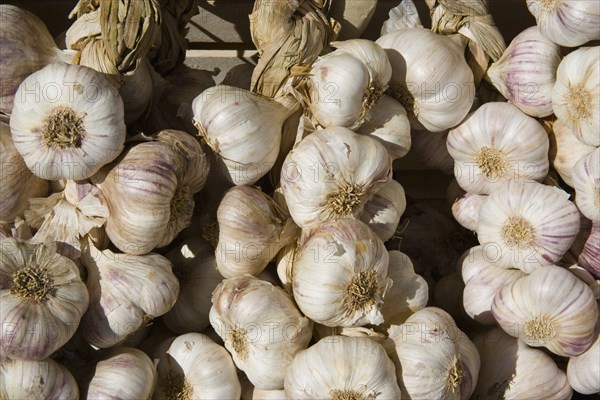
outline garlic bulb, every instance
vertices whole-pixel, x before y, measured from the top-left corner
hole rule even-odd
[[[82,261],[88,273],[87,285],[90,295],[90,305],[82,320],[82,333],[86,340],[96,347],[105,348],[114,346],[122,342],[129,336],[144,326],[155,317],[162,315],[171,309],[179,294],[179,284],[171,269],[171,263],[161,255],[152,253],[141,256],[114,253],[108,249],[100,251],[87,242],[82,251]]]
[[[598,316],[596,300],[590,287],[567,270],[556,266],[546,266],[531,273],[502,288],[494,297],[491,310],[499,325],[510,335],[518,338],[533,347],[545,347],[557,355],[572,356],[580,354],[589,348],[594,338],[594,325]]]
[[[156,372],[155,367],[151,359],[139,349],[128,347],[118,347],[103,355],[102,359],[95,365],[93,377],[87,386],[87,398],[84,394],[81,398],[94,399],[149,399],[154,389],[156,380]]]
[[[462,276],[465,286],[463,293],[463,303],[464,309],[469,316],[477,322],[486,325],[494,325],[496,322],[491,312],[491,306],[495,295],[504,287],[513,283],[526,274],[517,269],[508,269],[500,267],[490,260],[484,250],[484,246],[478,246],[471,249],[462,264]]]
[[[274,390],[282,388],[286,371],[297,353],[307,347],[312,334],[312,322],[307,318],[302,316],[289,296],[281,289],[249,275],[226,279],[213,291],[213,306],[210,312],[210,323],[217,333],[224,341],[225,348],[230,352],[237,367],[244,371],[254,386],[261,389]]]
[[[586,155],[592,153],[597,147],[585,144],[576,138],[572,130],[566,127],[560,120],[556,120],[553,124],[553,131],[555,142],[554,148],[555,155],[551,159],[553,165],[562,178],[569,186],[573,186],[572,178],[573,168],[577,161]]]
[[[441,171],[446,174],[452,175],[454,170],[454,160],[449,153],[447,147],[448,129],[441,132],[431,132],[424,130],[413,130],[411,133],[411,150],[409,155],[414,155],[424,166]]]
[[[600,39],[600,34],[598,27],[600,24],[600,4],[594,1],[580,0],[527,0],[527,7],[536,20],[536,22],[544,36],[556,43],[562,46],[571,47],[576,47],[584,44],[589,41]]]
[[[79,399],[79,391],[76,380],[72,375],[64,366],[49,358],[39,361],[31,361],[17,360],[7,358],[0,360],[0,398],[5,399],[16,399],[39,400],[53,399],[60,400],[75,400]]]
[[[576,204],[583,215],[595,222],[600,222],[600,147],[589,154],[581,158],[575,165],[573,171],[573,183],[576,193]]]
[[[123,149],[126,132],[123,116],[123,103],[116,89],[103,75],[89,68],[61,63],[53,63],[27,77],[21,84],[16,93],[10,121],[10,127],[15,147],[19,152],[30,170],[37,176],[47,180],[69,179],[78,180],[88,178],[119,155]]]
[[[314,132],[301,141],[286,157],[282,170],[280,185],[291,215],[295,223],[303,229],[330,219],[349,217],[358,217],[362,212],[365,204],[379,188],[392,179],[392,162],[384,146],[374,139],[363,135],[359,135],[344,127],[333,127]]]
[[[229,353],[221,346],[213,342],[208,336],[198,333],[188,333],[169,340],[161,347],[167,347],[158,356],[158,381],[153,400],[170,400],[174,399],[191,400],[240,399],[241,389],[235,366]]]
[[[424,129],[434,132],[439,132],[452,127],[461,122],[467,114],[474,100],[475,91],[473,74],[465,61],[462,49],[449,38],[421,28],[395,30],[379,38],[376,43],[385,49],[392,66],[389,94],[402,103],[408,114],[413,129]]]
[[[582,354],[570,358],[567,367],[567,377],[573,389],[582,394],[591,394],[600,393],[600,364],[598,360],[600,356],[600,319],[596,322],[595,339],[591,346]]]
[[[0,338],[0,356],[28,360],[41,360],[47,357],[62,346],[73,336],[88,305],[89,299],[88,292],[80,277],[77,265],[67,258],[56,253],[55,243],[33,244],[26,242],[20,242],[12,238],[5,238],[0,241],[1,252],[0,265],[0,323],[2,331]]]
[[[166,256],[172,264],[173,272],[178,279],[180,287],[180,292],[174,305],[162,318],[166,326],[175,333],[200,332],[209,326],[209,313],[212,305],[211,300],[212,292],[223,279],[217,268],[214,249],[209,243],[198,237],[183,239],[180,245],[168,252]]]
[[[313,321],[328,326],[359,326],[367,324],[380,325],[383,321],[381,310],[383,299],[392,282],[387,276],[389,257],[381,239],[365,224],[357,220],[349,219],[341,219],[321,224],[315,229],[300,249],[293,267],[292,282],[294,298],[301,311]]]
[[[237,186],[230,189],[225,195],[221,202],[217,211],[217,218],[219,226],[219,240],[215,250],[217,267],[220,273],[227,278],[247,274],[258,275],[276,255],[279,250],[293,240],[295,232],[295,224],[271,198],[258,189],[246,186]]]
[[[463,227],[472,231],[476,231],[479,220],[479,213],[482,205],[488,197],[485,195],[477,194],[466,192],[461,197],[457,198],[452,205],[452,213],[457,222]]]
[[[593,222],[591,229],[583,247],[578,255],[578,263],[584,268],[598,278],[600,278],[600,222]]]
[[[399,399],[401,394],[396,381],[394,365],[387,355],[383,346],[368,338],[337,336],[328,336],[297,355],[289,369],[285,378],[284,389],[288,399],[330,399],[334,400],[357,399],[368,399],[375,398],[384,400]]]
[[[195,98],[192,104],[194,123],[198,129],[201,136],[216,154],[220,164],[213,167],[227,180],[236,185],[248,185],[256,182],[270,170],[277,158],[281,141],[281,133],[283,125],[288,115],[287,109],[275,101],[257,94],[237,88],[223,85],[207,89]]]
[[[501,94],[527,115],[534,117],[545,117],[553,113],[552,100],[552,91],[556,81],[556,72],[561,59],[561,51],[559,46],[549,40],[541,34],[539,27],[534,26],[524,30],[515,37],[504,52],[501,58],[490,66],[487,71],[487,78]]]
[[[441,309],[434,307],[427,307],[418,311],[408,318],[403,325],[394,325],[388,330],[390,338],[394,341],[399,362],[401,368],[397,370],[398,378],[401,383],[402,398],[421,399],[468,399],[473,391],[477,382],[480,365],[479,355],[474,345],[463,332],[459,330],[451,316]]]
[[[386,148],[390,156],[393,160],[403,157],[407,154],[411,146],[410,123],[403,105],[392,97],[384,94],[379,99],[371,110],[369,119],[364,121],[360,127],[356,130],[357,133],[371,136],[380,141]]]
[[[404,190],[400,183],[392,179],[381,187],[365,205],[362,213],[360,216],[360,220],[368,224],[369,226],[384,242],[392,238],[398,226],[401,217],[406,208],[406,198]]]
[[[382,327],[386,329],[393,325],[402,324],[412,314],[425,307],[429,299],[429,289],[426,281],[419,275],[415,273],[413,264],[407,255],[399,251],[388,251],[389,256],[388,277],[394,282],[386,294],[385,299],[381,310],[384,320]]]
[[[14,221],[16,217],[23,216],[23,213],[28,206],[29,199],[46,195],[48,191],[48,182],[32,174],[16,149],[13,142],[8,125],[0,122],[0,179],[2,182],[0,189],[0,223],[9,223]]]
[[[519,399],[544,400],[548,399],[559,400],[569,400],[573,394],[565,373],[560,369],[549,355],[539,349],[535,349],[528,346],[522,341],[508,335],[498,327],[475,336],[473,341],[479,352],[481,359],[481,366],[477,386],[473,395],[473,399]]]
[[[558,262],[574,241],[580,226],[579,212],[574,204],[568,200],[569,195],[561,189],[534,182],[521,183],[511,181],[487,197],[480,210],[477,234],[479,242],[486,247],[488,253],[499,266],[518,268],[528,274],[539,267]]]
[[[600,78],[597,78],[600,74],[600,46],[581,48],[569,54],[560,62],[557,72],[557,79],[552,91],[552,102],[554,112],[559,120],[574,133],[578,140],[589,145],[600,146]],[[598,14],[600,14],[600,5],[597,4]]]
[[[549,143],[545,129],[534,119],[524,114],[512,104],[495,102],[482,105],[464,122],[456,128],[450,131],[447,139],[448,151],[455,161],[454,170],[455,177],[462,188],[469,192],[480,194],[488,194],[503,186],[506,181],[540,180],[547,175],[549,167],[548,153]]]

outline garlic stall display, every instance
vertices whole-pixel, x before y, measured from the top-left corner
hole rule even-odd
[[[600,218],[600,2],[596,0],[299,0],[211,1],[189,0],[73,0],[47,3],[27,0],[0,7],[0,399],[121,400],[269,400],[591,399],[599,394]]]

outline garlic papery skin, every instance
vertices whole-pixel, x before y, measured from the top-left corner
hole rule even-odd
[[[239,399],[241,394],[241,387],[233,360],[226,349],[212,341],[208,336],[198,333],[188,333],[167,341],[164,345],[168,345],[166,351],[160,353],[158,359],[158,381],[156,389],[152,398],[156,400],[192,400]]]
[[[201,136],[215,153],[219,164],[212,167],[228,181],[236,185],[247,185],[255,183],[271,169],[277,159],[281,142],[282,127],[288,115],[286,108],[273,100],[242,89],[223,85],[219,85],[207,89],[195,98],[192,104],[193,120]]]
[[[426,307],[413,314],[401,325],[393,325],[388,331],[390,338],[394,341],[400,367],[396,371],[402,392],[402,398],[419,399],[468,399],[473,391],[477,382],[480,364],[479,356],[473,344],[465,334],[459,330],[451,316],[441,309],[434,307]]]
[[[390,156],[393,160],[403,157],[407,154],[411,146],[410,125],[404,106],[392,97],[384,94],[379,99],[371,110],[369,119],[364,121],[360,127],[356,130],[357,133],[367,135],[373,137],[381,142],[386,148]]]
[[[595,222],[600,222],[600,147],[589,154],[581,158],[575,165],[573,172],[573,185],[576,192],[576,196],[575,200],[578,207],[582,214],[587,218]]]
[[[296,224],[302,228],[307,228],[328,220],[349,217],[359,218],[365,204],[374,195],[377,190],[392,179],[392,162],[384,146],[373,138],[357,134],[346,128],[340,127],[333,127],[314,132],[306,137],[289,152],[283,164],[280,182],[282,191],[291,216]]]
[[[561,189],[534,182],[519,183],[511,180],[505,186],[490,194],[480,209],[478,226],[476,230],[479,242],[486,247],[488,253],[499,266],[520,269],[527,274],[540,267],[558,262],[574,241],[580,226],[579,210],[569,199],[569,195]]]
[[[594,338],[594,327],[598,314],[596,300],[592,289],[566,269],[555,266],[547,266],[534,271],[509,285],[504,286],[494,297],[491,309],[494,317],[505,332],[512,336],[516,337],[533,347],[545,347],[557,355],[570,357],[583,353],[591,344]]]
[[[600,358],[600,319],[596,322],[595,335],[595,339],[591,346],[582,354],[570,358],[567,367],[567,376],[570,384],[576,392],[583,394],[591,394],[600,393],[600,363],[597,362]]]
[[[573,394],[565,373],[559,368],[551,357],[542,350],[529,347],[522,341],[510,336],[499,328],[494,328],[476,336],[473,341],[479,352],[481,359],[481,366],[477,386],[472,397],[476,399],[537,399],[569,400]]]
[[[552,41],[562,46],[569,47],[576,47],[584,44],[589,41],[600,39],[600,33],[598,28],[600,25],[600,4],[594,1],[578,0],[527,0],[527,7],[536,20],[538,26],[543,35]]]
[[[87,387],[87,397],[82,396],[82,398],[93,399],[149,399],[154,389],[157,375],[155,366],[151,359],[139,349],[128,347],[118,347],[107,352],[95,366],[93,376]]]
[[[217,269],[214,249],[210,243],[198,237],[192,237],[183,240],[181,244],[168,252],[166,256],[172,264],[173,272],[178,279],[180,287],[180,292],[174,305],[162,318],[166,326],[175,333],[181,334],[189,332],[199,332],[210,326],[209,313],[212,305],[211,301],[212,293],[223,278]]]
[[[491,312],[491,308],[494,296],[504,287],[513,283],[526,274],[517,269],[508,269],[499,267],[494,263],[489,260],[483,246],[478,246],[471,249],[462,264],[462,277],[465,284],[462,297],[465,312],[474,320],[479,323],[486,325],[493,325],[497,323]]]
[[[559,63],[556,81],[552,91],[552,102],[554,112],[559,120],[572,131],[576,138],[587,145],[600,146],[600,62],[600,46],[579,48],[568,55]],[[600,21],[600,5],[597,5],[599,16]]]
[[[75,400],[79,399],[79,391],[76,380],[73,376],[64,366],[49,358],[38,361],[28,361],[5,358],[0,361],[0,398],[5,399],[16,399],[39,400],[53,399],[60,400]]]
[[[514,105],[507,103],[494,102],[484,104],[479,108],[457,128],[450,130],[447,141],[448,151],[455,161],[454,174],[460,186],[468,192],[479,194],[488,194],[503,186],[507,180],[522,181],[526,179],[541,180],[547,175],[549,167],[548,153],[549,141],[546,132],[540,123],[523,113]]]
[[[409,257],[405,254],[399,251],[388,251],[389,259],[388,276],[393,282],[391,287],[385,295],[385,300],[381,309],[384,320],[382,328],[386,329],[393,325],[398,325],[404,323],[409,316],[426,306],[429,298],[429,289],[427,283],[423,277],[415,273],[414,267]]]
[[[217,268],[223,277],[228,278],[245,274],[258,275],[276,255],[279,250],[293,240],[296,229],[293,222],[275,202],[272,198],[255,188],[246,186],[236,186],[227,191],[221,202],[217,211],[217,218],[219,226],[219,239],[215,252]]]
[[[553,113],[552,100],[552,93],[556,80],[556,72],[561,59],[561,51],[560,47],[543,36],[537,26],[533,26],[526,29],[515,37],[505,51],[500,59],[491,65],[486,72],[486,77],[496,88],[500,93],[518,108],[526,114],[533,117],[546,117]]]
[[[475,94],[473,73],[465,60],[462,49],[448,37],[436,34],[424,28],[415,28],[411,29],[401,29],[388,33],[375,42],[385,49],[392,66],[392,75],[388,93],[402,103],[408,114],[412,129],[424,129],[434,132],[439,132],[454,127],[464,119],[473,103]]]
[[[226,279],[213,291],[213,306],[210,312],[211,325],[224,342],[225,348],[230,352],[237,367],[246,373],[249,379],[255,387],[267,390],[278,390],[283,388],[285,374],[296,354],[307,347],[312,335],[312,322],[301,314],[285,291],[266,282],[249,275]]]
[[[573,169],[577,161],[586,155],[592,153],[597,147],[585,144],[576,138],[572,130],[565,126],[560,120],[556,120],[553,124],[554,143],[553,150],[555,154],[551,158],[552,164],[561,177],[569,186],[573,187],[572,177]]]
[[[48,192],[48,182],[32,174],[16,149],[11,136],[9,126],[4,123],[0,123],[0,180],[2,184],[0,188],[0,223],[10,223],[14,221],[16,217],[22,217],[25,210],[28,206],[28,202],[30,198],[45,196]]]
[[[331,327],[341,327],[360,326],[368,324],[379,325],[384,321],[381,309],[384,297],[392,282],[387,276],[389,256],[381,239],[364,223],[354,219],[341,219],[322,224],[316,228],[300,249],[293,267],[292,282],[294,299],[302,312],[313,321]]]
[[[158,254],[150,253],[142,256],[114,253],[108,249],[100,251],[87,242],[82,249],[82,262],[88,273],[87,285],[90,295],[90,305],[83,318],[81,330],[86,340],[91,344],[100,348],[107,348],[119,344],[154,318],[165,314],[174,305],[179,293],[179,283],[171,268],[171,263],[164,257]]]
[[[400,183],[392,179],[388,183],[384,184],[366,204],[360,217],[360,220],[368,224],[369,226],[384,242],[390,239],[395,233],[402,215],[406,208],[406,199],[405,192]]]
[[[115,159],[123,149],[126,131],[123,115],[123,103],[116,89],[101,73],[86,67],[61,63],[53,63],[27,77],[21,84],[16,92],[10,122],[11,133],[15,146],[34,175],[47,180],[69,179],[78,180],[87,178],[95,173],[104,165]]]
[[[466,192],[462,196],[457,198],[452,205],[452,213],[457,222],[463,227],[472,231],[476,231],[479,220],[479,212],[483,204],[487,198],[487,195],[477,194]]]
[[[47,357],[62,346],[73,336],[88,305],[89,299],[88,292],[80,277],[77,265],[67,258],[56,253],[55,243],[35,244],[27,242],[20,242],[12,238],[5,238],[0,241],[1,254],[0,263],[0,324],[2,331],[0,338],[0,357],[5,357],[28,360],[41,360]]]
[[[382,345],[368,338],[337,336],[328,336],[297,355],[287,373],[284,386],[285,393],[289,399],[322,399],[343,400],[347,399],[364,400],[377,398],[383,400],[400,399],[401,393],[396,381],[395,368]]]

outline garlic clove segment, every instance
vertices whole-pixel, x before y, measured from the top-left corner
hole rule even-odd
[[[477,194],[466,192],[461,197],[457,197],[452,205],[452,213],[457,222],[463,227],[472,231],[476,231],[479,221],[479,213],[481,208],[488,195]]]
[[[512,336],[516,337],[533,347],[543,347],[560,356],[574,356],[582,353],[590,347],[594,338],[594,327],[598,314],[598,309],[592,289],[566,269],[555,266],[546,266],[531,273],[502,288],[494,297],[491,309],[494,317],[505,332]]]
[[[551,156],[552,165],[560,175],[567,185],[573,187],[572,176],[574,167],[577,161],[586,155],[592,153],[597,147],[588,145],[578,140],[572,130],[565,126],[560,120],[556,120],[552,126],[552,131],[555,139],[551,142],[552,147]]]
[[[600,358],[600,319],[596,322],[595,337],[594,342],[584,353],[570,358],[567,367],[567,376],[570,384],[578,393],[585,394],[591,394],[600,393],[600,363],[597,362]]]
[[[53,399],[62,400],[75,400],[79,399],[79,389],[76,381],[72,374],[65,367],[53,360],[49,358],[38,361],[28,361],[5,358],[0,361],[0,398],[5,399],[16,399],[39,400]]]
[[[209,315],[211,324],[218,335],[223,339],[225,347],[231,354],[236,366],[244,372],[255,387],[267,390],[275,390],[283,388],[285,374],[297,353],[307,347],[312,335],[312,321],[302,315],[285,291],[266,282],[249,275],[226,279],[213,291],[213,305]]]
[[[577,139],[586,144],[600,147],[600,46],[595,46],[578,49],[569,54],[560,62],[557,72],[557,79],[552,91],[552,98],[553,110],[557,117],[565,126],[571,130]],[[600,14],[600,5],[598,7]]]
[[[41,360],[49,356],[63,345],[72,337],[80,323],[82,316],[88,307],[89,299],[88,292],[80,277],[77,265],[69,259],[58,254],[54,243],[35,244],[27,242],[20,242],[12,238],[5,238],[0,241],[1,254],[0,261],[0,324],[2,331],[0,338],[0,356],[28,360]]]
[[[368,224],[369,226],[384,242],[392,238],[398,226],[401,217],[406,208],[406,199],[405,192],[400,183],[392,179],[387,183],[382,186],[366,204],[360,217],[360,220]]]
[[[87,178],[95,173],[104,165],[114,160],[123,149],[126,132],[123,113],[123,103],[117,90],[101,73],[86,67],[61,63],[53,63],[27,77],[21,84],[16,93],[10,121],[11,134],[16,148],[33,174],[47,180],[69,179],[78,180]]]
[[[394,365],[387,355],[383,346],[368,338],[337,336],[327,336],[306,350],[299,353],[295,358],[286,375],[284,387],[285,393],[289,399],[325,399],[340,400],[351,399],[364,400],[373,398],[388,399],[400,399],[401,393],[396,381]]]
[[[461,124],[457,128],[450,130],[447,140],[448,151],[455,161],[454,174],[460,186],[468,192],[479,194],[488,194],[499,189],[508,179],[517,181],[527,179],[540,181],[547,175],[549,167],[548,153],[549,141],[543,126],[510,103],[493,102],[482,105]]]
[[[585,217],[590,219],[595,222],[600,222],[600,147],[589,154],[581,158],[575,165],[573,171],[573,186],[576,192],[576,196],[575,200],[578,207],[581,212]]]
[[[579,212],[574,204],[568,200],[569,195],[561,189],[534,182],[516,182],[511,180],[505,186],[490,194],[481,207],[479,217],[479,223],[476,230],[479,241],[498,265],[506,267],[518,268],[527,273],[543,266],[558,262],[574,241],[580,226]]]
[[[600,33],[598,27],[600,24],[600,4],[594,1],[578,0],[527,0],[527,7],[536,20],[536,22],[544,36],[556,43],[562,46],[569,47],[576,47],[584,44],[589,41],[600,39]]]
[[[370,324],[379,325],[384,321],[381,311],[384,297],[392,282],[387,276],[389,255],[381,239],[364,223],[354,219],[341,219],[322,224],[316,228],[300,249],[293,266],[292,283],[294,298],[301,311],[313,321],[331,327],[341,326],[346,327]]]
[[[168,347],[158,354],[158,380],[156,389],[152,398],[156,400],[190,400],[239,399],[241,394],[241,386],[237,375],[237,371],[230,355],[226,349],[212,341],[208,336],[198,333],[188,333],[169,340],[159,347]]]

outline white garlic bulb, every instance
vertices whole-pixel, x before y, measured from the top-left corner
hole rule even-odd
[[[595,222],[600,222],[600,147],[589,154],[581,158],[574,166],[572,179],[576,194],[576,204],[583,215]]]
[[[60,400],[75,400],[79,399],[79,390],[76,380],[72,375],[64,366],[49,358],[38,361],[26,361],[6,358],[0,360],[0,398],[5,399],[16,399],[39,400],[53,399]]]
[[[478,378],[480,363],[479,355],[474,345],[464,333],[458,329],[452,317],[444,311],[435,307],[426,307],[413,314],[401,325],[394,325],[388,330],[390,338],[394,341],[400,367],[397,371],[403,398],[422,399],[468,399],[473,392]]]
[[[584,44],[589,41],[600,39],[600,33],[598,27],[600,24],[600,5],[597,1],[579,0],[527,0],[527,7],[536,20],[536,22],[543,34],[549,39],[562,46],[571,47],[576,47]]]
[[[456,198],[452,205],[452,213],[457,222],[462,226],[467,229],[474,231],[476,231],[479,220],[479,213],[481,208],[487,197],[487,195],[478,194],[466,192],[460,197]]]
[[[434,132],[438,132],[451,128],[461,122],[467,114],[474,100],[475,92],[473,73],[466,62],[461,48],[449,38],[421,28],[395,30],[379,38],[376,43],[385,49],[392,66],[389,94],[402,103],[408,114],[413,129],[424,129]]]
[[[86,394],[82,394],[82,398],[93,399],[149,399],[154,389],[156,380],[156,371],[155,366],[151,359],[139,349],[128,347],[118,347],[104,354],[95,366],[93,375],[87,386]]]
[[[495,295],[491,309],[494,317],[505,332],[512,336],[516,337],[533,347],[545,347],[557,355],[572,356],[580,354],[589,348],[594,338],[594,326],[599,313],[593,291],[583,282],[566,269],[555,266],[547,266],[536,270],[529,275],[520,278],[513,283],[505,286]]]
[[[586,144],[594,146],[600,146],[600,80],[600,46],[580,48],[567,55],[560,63],[558,67],[556,82],[552,91],[552,101],[554,113],[561,122],[574,133],[578,140]]]
[[[346,128],[340,127],[333,127],[314,132],[302,140],[286,157],[282,170],[280,184],[289,211],[295,223],[303,229],[330,219],[349,217],[358,217],[362,212],[365,204],[379,188],[392,179],[392,163],[385,147],[373,138],[357,134]]]
[[[231,354],[237,367],[244,371],[254,386],[261,389],[274,390],[283,388],[285,374],[296,354],[307,347],[312,335],[312,322],[307,318],[302,316],[289,296],[283,290],[250,275],[245,275],[240,277],[224,279],[213,293],[213,306],[210,312],[210,323],[218,335],[223,339],[225,347]]]
[[[223,85],[220,85],[207,89],[195,98],[192,104],[194,122],[201,136],[217,155],[217,164],[212,168],[230,182],[236,185],[248,185],[256,182],[271,169],[278,157],[281,140],[282,127],[288,116],[288,110],[276,101],[242,89]]]
[[[381,142],[385,147],[393,160],[403,157],[407,154],[411,146],[410,125],[406,111],[403,105],[392,97],[384,94],[379,99],[371,110],[369,119],[364,121],[360,127],[356,130],[357,133],[372,136]]]
[[[597,147],[588,145],[577,139],[572,130],[566,127],[560,120],[556,120],[553,124],[552,129],[555,140],[555,155],[551,158],[552,164],[561,177],[569,186],[573,187],[572,177],[573,169],[577,161],[588,154],[592,153]]]
[[[188,333],[166,341],[162,346],[162,350],[158,356],[158,380],[153,400],[170,400],[174,399],[191,400],[220,400],[240,399],[241,389],[235,366],[229,353],[221,346],[213,342],[208,336],[198,333]]]
[[[509,103],[492,102],[484,104],[479,108],[457,128],[450,130],[447,141],[448,151],[455,161],[454,174],[460,186],[468,192],[480,194],[488,194],[500,188],[508,180],[521,181],[526,179],[541,180],[546,176],[549,168],[548,152],[549,142],[546,132],[540,123],[523,113],[516,107]]]
[[[387,276],[389,256],[381,239],[364,223],[354,219],[340,219],[319,225],[305,242],[299,251],[293,266],[292,283],[294,298],[301,311],[313,321],[328,326],[359,326],[367,324],[380,325],[383,321],[381,308],[385,294],[392,282]]]
[[[570,358],[567,367],[567,377],[573,389],[582,394],[591,394],[600,393],[600,364],[598,361],[600,358],[600,318],[596,323],[595,338],[592,344],[584,353]]]
[[[56,253],[55,243],[34,244],[27,242],[20,242],[12,238],[5,238],[0,241],[1,254],[0,263],[0,324],[2,331],[0,338],[0,356],[28,360],[41,360],[47,357],[62,346],[73,336],[88,305],[89,299],[88,292],[80,277],[77,265],[67,258]]]
[[[215,250],[216,262],[219,272],[226,278],[247,274],[258,275],[276,255],[282,247],[286,245],[294,239],[296,229],[293,222],[280,207],[276,204],[274,200],[257,188],[245,186],[236,186],[227,191],[220,203],[217,212],[217,217],[219,228],[219,239]]]
[[[490,66],[486,72],[487,78],[501,94],[527,115],[534,117],[545,117],[553,113],[552,100],[552,91],[556,81],[556,71],[561,60],[561,51],[559,46],[549,40],[541,34],[539,27],[534,26],[526,29],[517,35],[508,46],[501,58]]]
[[[123,113],[123,104],[117,90],[101,73],[86,67],[61,63],[53,63],[27,77],[20,85],[15,96],[10,122],[10,128],[15,146],[34,175],[47,180],[69,179],[78,180],[87,178],[95,173],[104,165],[115,159],[123,149],[126,132]]]
[[[406,199],[405,192],[400,183],[392,179],[375,192],[374,196],[365,204],[362,214],[360,216],[360,220],[368,224],[369,226],[384,242],[390,239],[395,233],[402,215],[406,208]]]
[[[463,304],[465,312],[473,319],[481,324],[492,325],[496,323],[491,311],[491,307],[494,297],[503,287],[511,284],[526,274],[518,269],[509,269],[500,267],[493,262],[485,252],[483,246],[477,246],[469,250],[462,263],[462,276],[465,286],[463,293]]]
[[[519,183],[511,180],[505,186],[490,194],[480,209],[477,231],[478,240],[486,249],[491,258],[501,266],[518,268],[527,273],[542,266],[558,262],[574,241],[580,226],[579,212],[574,204],[568,200],[569,195],[561,189],[534,182]]]
[[[87,285],[90,295],[90,305],[82,321],[82,334],[89,343],[100,348],[111,347],[123,342],[126,338],[143,327],[155,317],[161,316],[171,309],[179,294],[179,283],[172,271],[170,262],[164,257],[158,254],[151,253],[141,256],[115,253],[108,249],[100,251],[88,242],[82,248],[82,262],[88,272]]]
[[[478,382],[472,398],[477,399],[500,399],[565,400],[571,399],[573,393],[565,373],[559,368],[551,357],[541,350],[529,347],[522,341],[508,335],[498,327],[475,336],[473,341],[479,352],[481,359],[481,367]]]
[[[287,373],[284,387],[285,393],[289,399],[330,399],[334,400],[355,399],[368,399],[375,398],[385,400],[400,399],[401,393],[396,381],[395,368],[382,345],[368,338],[337,336],[328,336],[297,355]]]

